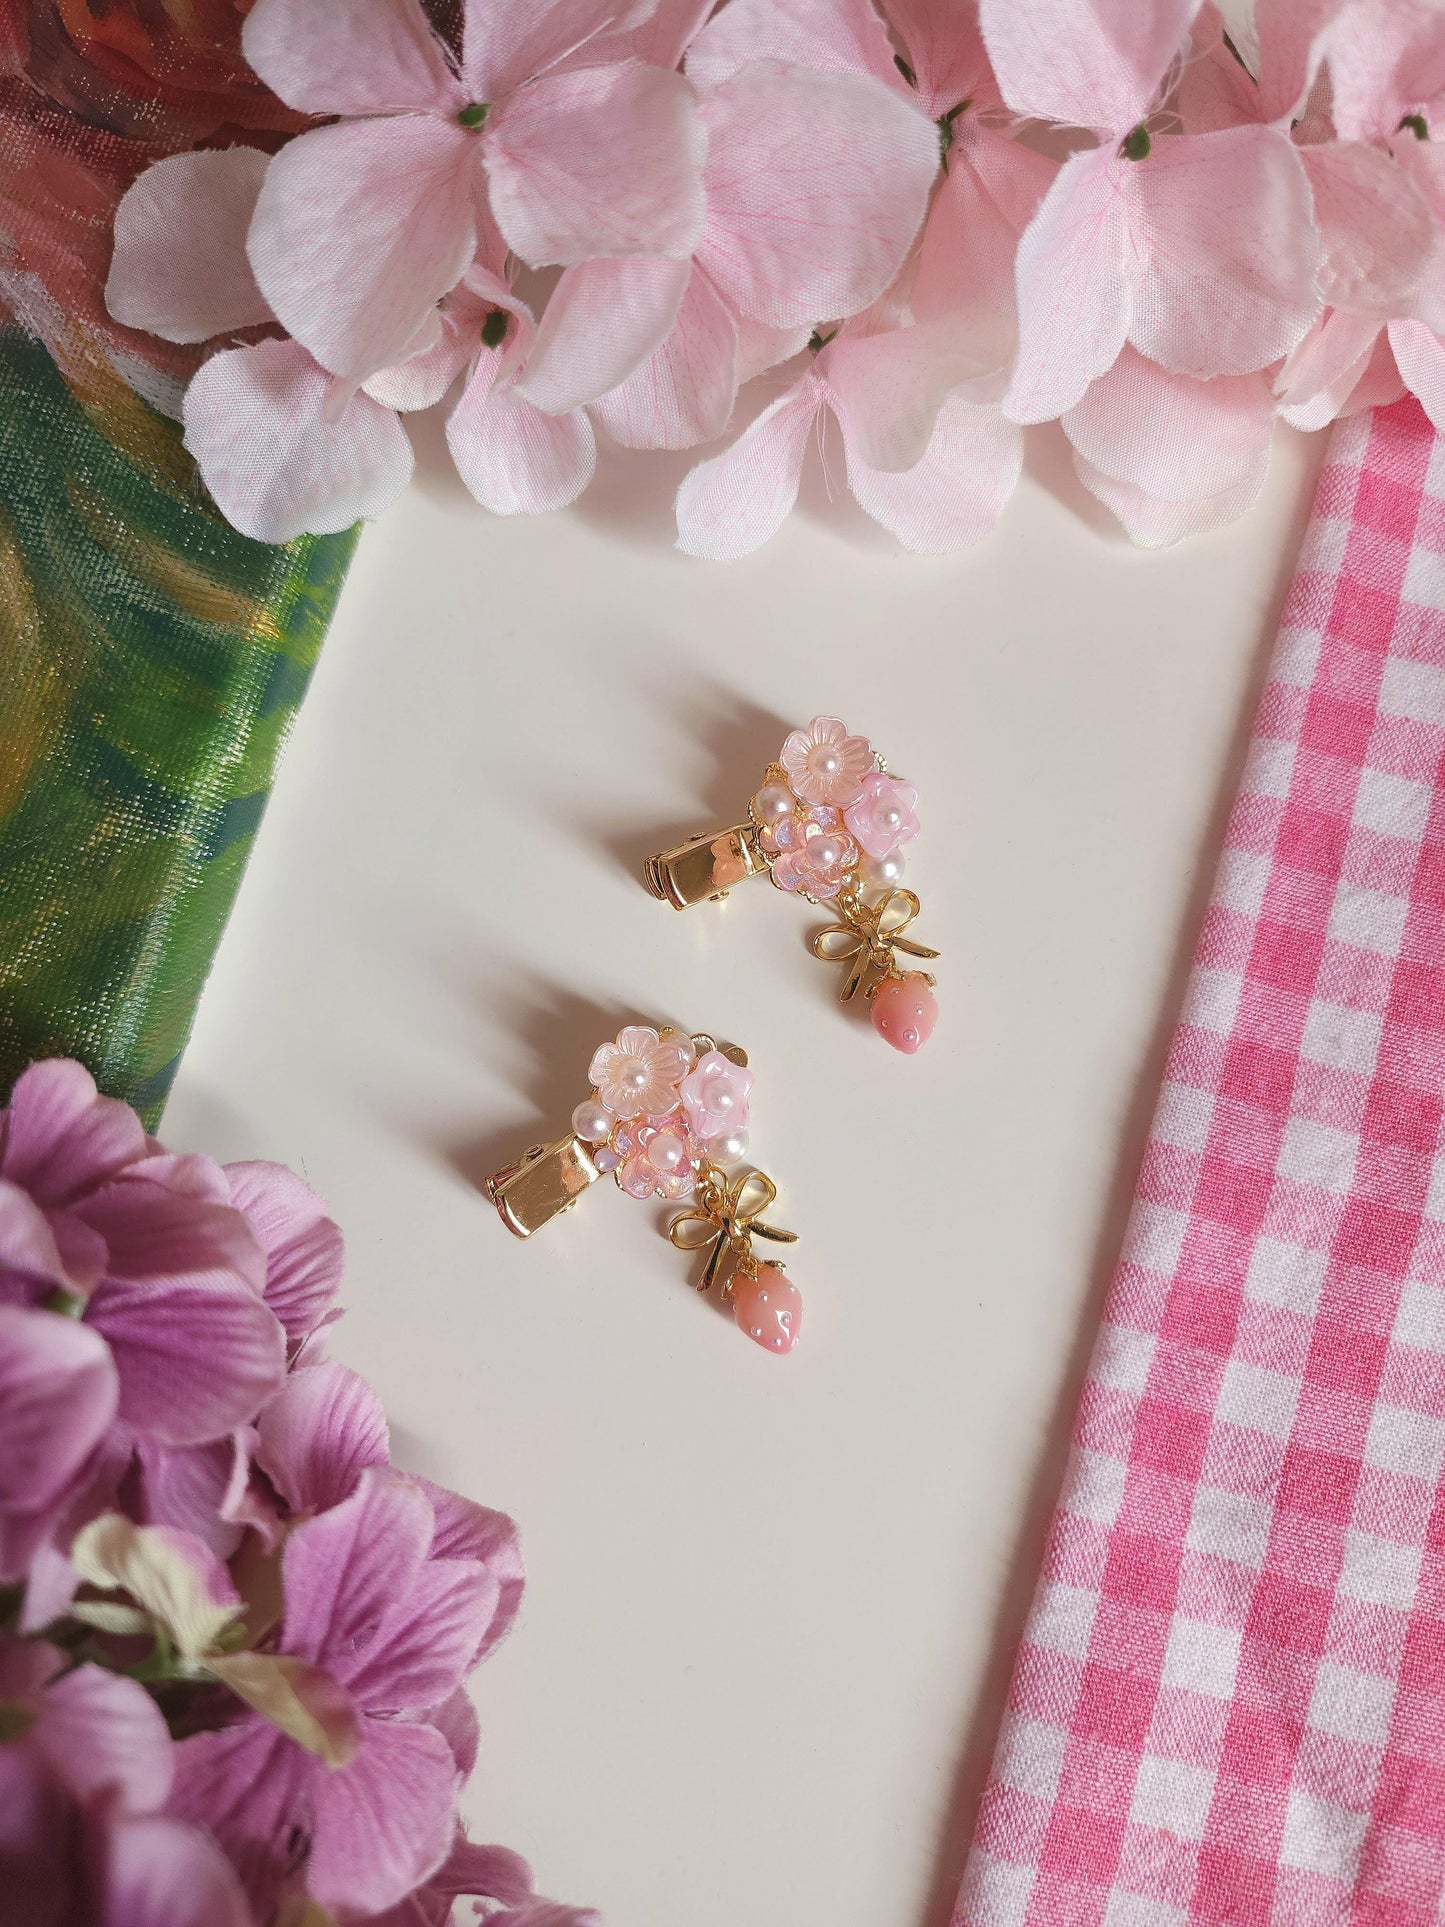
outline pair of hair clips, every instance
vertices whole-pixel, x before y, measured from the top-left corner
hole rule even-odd
[[[523,1239],[566,1210],[599,1178],[609,1173],[628,1196],[684,1205],[669,1221],[666,1234],[680,1250],[707,1253],[697,1290],[717,1290],[745,1334],[772,1353],[791,1352],[801,1330],[802,1297],[779,1260],[758,1258],[753,1243],[791,1244],[795,1235],[763,1220],[778,1193],[767,1173],[746,1164],[752,1075],[742,1050],[704,1034],[634,1024],[597,1049],[588,1068],[592,1094],[575,1108],[568,1133],[493,1174],[485,1187],[509,1230]],[[919,830],[914,786],[891,774],[869,743],[833,717],[821,716],[791,733],[751,799],[746,822],[697,837],[647,860],[646,881],[653,895],[679,909],[722,897],[747,878],[766,873],[775,886],[829,913],[832,920],[812,934],[809,947],[821,960],[845,967],[841,999],[866,1001],[876,1033],[896,1049],[911,1056],[930,1038],[938,1015],[932,976],[912,964],[938,955],[907,934],[922,908],[915,892],[902,886],[903,850]]]

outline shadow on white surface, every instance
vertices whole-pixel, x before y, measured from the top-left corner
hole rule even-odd
[[[674,551],[676,544],[675,500],[679,486],[694,466],[728,447],[739,432],[735,427],[716,442],[681,451],[634,450],[617,447],[599,429],[597,470],[593,482],[567,515],[613,539],[643,551]],[[907,553],[899,542],[860,508],[848,490],[841,434],[831,413],[823,410],[809,443],[795,512],[856,552],[902,559]],[[1119,523],[1078,480],[1067,438],[1057,421],[1025,429],[1023,475],[1043,488],[1081,524],[1114,546],[1127,550],[1129,542]],[[445,441],[445,419],[449,401],[406,418],[416,458],[414,487],[428,500],[448,509],[463,508],[480,515],[458,476]],[[909,557],[911,567],[947,567],[958,558]]]

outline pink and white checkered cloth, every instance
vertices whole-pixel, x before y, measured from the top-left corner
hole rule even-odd
[[[1078,1414],[1073,1451],[953,1927],[1431,1927],[1445,1919],[1445,921],[1445,447],[1412,400],[1337,427],[1277,646],[1142,1170],[1134,1213]]]

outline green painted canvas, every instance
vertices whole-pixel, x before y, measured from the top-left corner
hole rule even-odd
[[[69,386],[40,342],[15,327],[0,329],[0,1092],[32,1057],[61,1053],[82,1059],[104,1089],[133,1103],[151,1121],[159,1115],[262,814],[281,749],[304,692],[354,544],[355,532],[272,548],[237,534],[204,498],[175,424],[153,411],[119,379]]]

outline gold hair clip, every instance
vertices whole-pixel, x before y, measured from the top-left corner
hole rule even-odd
[[[785,1355],[798,1342],[802,1297],[779,1261],[758,1259],[752,1241],[790,1245],[796,1235],[762,1220],[778,1195],[772,1179],[756,1168],[735,1172],[747,1155],[749,1102],[754,1079],[743,1052],[710,1036],[637,1025],[624,1027],[616,1041],[599,1046],[588,1069],[593,1094],[576,1107],[567,1135],[534,1148],[487,1179],[487,1191],[508,1229],[524,1239],[566,1210],[599,1178],[608,1174],[632,1198],[675,1201],[686,1207],[671,1219],[667,1234],[677,1249],[707,1253],[697,1290],[717,1292],[731,1306],[737,1326],[766,1350]]]
[[[851,735],[837,718],[819,715],[805,729],[792,731],[750,802],[748,820],[725,830],[701,834],[647,859],[646,882],[653,895],[679,909],[722,897],[750,876],[766,873],[778,888],[832,912],[835,919],[811,938],[811,949],[821,960],[846,965],[841,999],[865,998],[877,1033],[905,1055],[914,1053],[931,1037],[938,1015],[932,974],[905,966],[899,958],[931,960],[939,954],[907,934],[922,909],[916,893],[900,886],[905,867],[901,848],[917,835],[916,789],[890,773],[864,737]]]

